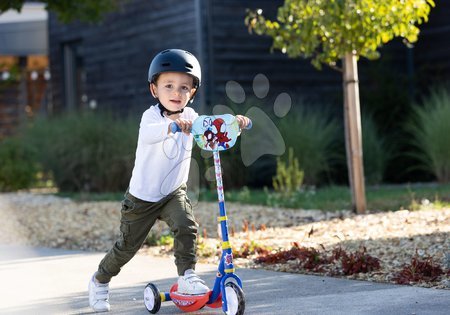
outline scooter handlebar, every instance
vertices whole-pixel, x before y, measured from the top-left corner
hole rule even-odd
[[[181,128],[174,122],[170,123],[169,127],[171,132],[175,134],[175,133],[180,132],[181,132]]]
[[[175,123],[177,122],[173,122],[171,123],[170,123],[169,127],[171,132],[174,133],[181,132],[181,128]],[[248,130],[252,128],[252,122],[253,121],[249,120],[249,123],[244,129]]]

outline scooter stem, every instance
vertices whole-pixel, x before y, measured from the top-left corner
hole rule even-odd
[[[219,206],[219,214],[218,221],[220,222],[222,242],[223,258],[226,258],[224,273],[234,273],[234,268],[232,260],[232,252],[230,242],[229,244],[228,227],[227,215],[226,213],[224,191],[223,186],[221,166],[219,151],[213,151],[213,155],[215,171],[218,198]]]

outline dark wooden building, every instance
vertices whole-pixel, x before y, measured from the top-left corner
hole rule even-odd
[[[307,90],[340,89],[340,75],[329,69],[318,73],[307,60],[291,60],[278,52],[270,53],[271,39],[249,34],[244,22],[246,8],[264,7],[265,11],[274,13],[282,1],[265,0],[261,1],[241,1],[237,0],[221,1],[192,0],[180,2],[171,0],[163,2],[132,0],[115,13],[109,15],[98,25],[77,24],[61,25],[53,15],[49,22],[49,39],[54,105],[61,108],[71,108],[81,106],[89,106],[123,108],[132,108],[146,106],[152,101],[146,81],[148,67],[152,57],[158,52],[167,48],[182,48],[190,51],[198,57],[202,65],[203,83],[197,102],[206,105],[227,102],[225,87],[228,81],[233,80],[241,84],[251,98],[253,78],[259,73],[266,75],[270,81],[271,96],[278,91],[291,92],[303,89]]]
[[[48,35],[47,30],[47,12],[43,3],[26,2],[20,13],[13,10],[9,10],[0,14],[0,139],[13,135],[18,131],[18,126],[29,117],[32,117],[39,112],[46,109],[49,104],[48,99],[49,86],[47,84],[50,74],[48,69],[47,44]]]
[[[150,61],[157,52],[167,48],[182,48],[190,51],[200,58],[204,80],[197,102],[200,106],[227,102],[225,90],[226,83],[231,80],[241,83],[248,97],[253,96],[252,81],[256,74],[264,74],[270,81],[270,92],[267,98],[273,97],[280,92],[288,92],[294,99],[296,95],[326,102],[341,102],[341,74],[331,69],[315,70],[308,60],[293,60],[278,52],[270,53],[271,39],[249,34],[244,22],[247,8],[263,8],[266,15],[274,17],[278,6],[282,4],[283,0],[189,0],[180,2],[173,0],[162,1],[129,0],[116,12],[108,15],[101,23],[93,25],[74,23],[67,25],[60,24],[53,15],[49,20],[49,51],[52,75],[53,103],[57,108],[96,107],[101,108],[108,107],[124,110],[141,110],[153,101],[148,91],[147,72]],[[450,8],[448,1],[439,0],[430,17],[430,22],[422,27],[423,32],[419,41],[412,50],[398,43],[389,44],[381,53],[391,55],[389,60],[396,66],[383,68],[391,71],[398,71],[411,78],[409,88],[412,94],[422,83],[432,84],[434,79],[445,80],[450,78],[450,23],[448,19]],[[371,81],[369,63],[362,61],[360,71],[361,80]]]

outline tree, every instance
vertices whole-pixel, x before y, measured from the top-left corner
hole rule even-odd
[[[278,49],[292,58],[302,57],[311,58],[311,62],[319,71],[324,64],[343,73],[345,135],[346,139],[347,159],[353,206],[357,213],[364,213],[366,208],[364,174],[362,156],[361,126],[357,61],[361,56],[371,60],[380,57],[378,49],[396,37],[401,37],[407,45],[417,41],[419,32],[418,25],[427,21],[430,10],[435,5],[433,0],[285,0],[284,5],[279,8],[276,22],[264,17],[261,8],[255,11],[249,10],[245,20],[250,32],[254,31],[259,35],[267,35],[273,38],[273,44],[272,49]]]
[[[45,0],[39,2],[45,3],[47,11],[52,11],[56,13],[60,21],[67,23],[74,20],[78,20],[86,22],[95,22],[100,20],[104,13],[110,12],[116,9],[121,1],[119,0],[98,0],[94,1],[88,0],[79,0],[75,1],[69,0]],[[1,14],[10,9],[20,12],[26,0],[11,0],[0,2],[0,14]]]

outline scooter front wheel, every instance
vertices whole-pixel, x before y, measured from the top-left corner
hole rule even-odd
[[[233,282],[229,282],[225,284],[225,289],[227,304],[227,312],[223,312],[227,315],[240,315],[244,314],[245,308],[245,300],[244,293],[240,286]]]
[[[150,283],[148,283],[144,290],[144,303],[146,308],[150,313],[155,314],[158,312],[161,306],[161,297],[160,293],[158,289],[154,284]]]

